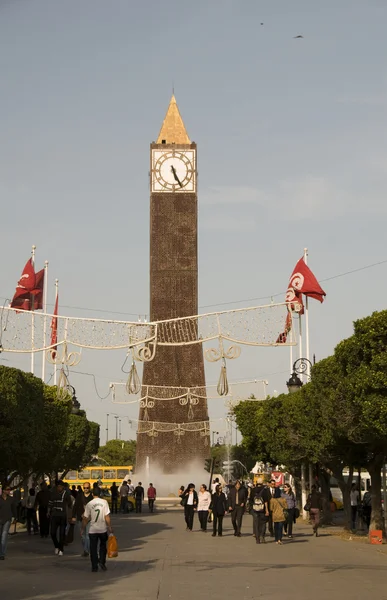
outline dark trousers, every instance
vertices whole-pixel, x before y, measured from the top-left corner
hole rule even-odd
[[[272,512],[269,512],[268,523],[268,527],[270,535],[273,536],[274,534],[273,525],[272,516]]]
[[[148,502],[149,512],[153,513],[154,505],[155,500],[152,498],[148,498]]]
[[[222,536],[222,529],[223,519],[224,515],[218,515],[218,514],[214,512],[213,515],[213,532],[215,535],[218,531],[218,535]]]
[[[30,535],[31,532],[32,527],[34,531],[32,532],[37,533],[39,529],[38,524],[36,512],[37,511],[33,508],[27,508],[26,518],[27,520],[27,530]]]
[[[116,497],[112,497],[111,504],[111,512],[117,514],[118,506],[118,498]]]
[[[253,521],[253,533],[258,541],[264,541],[265,536],[266,532],[266,524],[268,520],[266,516],[264,511],[260,512],[252,511]]]
[[[90,556],[93,570],[98,570],[98,563],[106,564],[107,546],[108,535],[106,531],[105,533],[89,533],[90,545]],[[98,541],[99,543],[99,554],[98,551]]]
[[[51,516],[51,537],[55,547],[61,551],[63,551],[64,544],[65,534],[67,523],[66,517],[58,516]],[[56,537],[59,529],[59,539]]]
[[[232,519],[232,523],[234,530],[235,534],[240,534],[242,523],[243,516],[244,512],[244,507],[237,505],[233,510],[231,515]]]
[[[294,508],[290,509],[286,509],[288,510],[288,515],[287,519],[284,524],[284,531],[287,535],[291,536],[292,534],[294,520],[294,516],[295,510]]]
[[[128,511],[128,499],[126,496],[122,496],[121,498],[120,507],[120,511],[123,513],[127,513]]]
[[[49,533],[49,529],[50,523],[48,517],[47,518],[48,507],[39,507],[39,524],[40,536],[43,537],[48,537]]]
[[[366,524],[367,528],[371,527],[370,526],[371,516],[371,506],[364,506],[363,509],[363,519]]]
[[[208,514],[208,510],[202,511],[204,510],[200,510],[199,512],[198,510],[198,516],[201,528],[201,530],[205,531],[207,530]]]
[[[274,530],[275,541],[280,541],[282,540],[283,528],[284,523],[282,522],[275,522],[274,524],[273,522]]]
[[[142,513],[142,498],[140,497],[136,497],[135,500],[135,505],[136,513]]]
[[[184,509],[185,517],[185,521],[188,529],[192,530],[193,526],[194,516],[194,509],[193,505],[186,505]]]
[[[351,526],[354,531],[356,528],[357,509],[357,506],[351,506]]]

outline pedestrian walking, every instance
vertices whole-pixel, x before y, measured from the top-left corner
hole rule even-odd
[[[85,513],[85,509],[87,504],[93,500],[93,496],[91,492],[91,487],[90,482],[86,482],[83,484],[83,488],[82,492],[79,492],[75,500],[72,510],[72,522],[76,522],[75,523],[83,533],[81,536],[82,545],[83,549],[81,556],[88,557],[90,553],[90,548],[89,531],[90,523],[83,529],[83,517]],[[100,489],[96,487],[93,487],[93,489]]]
[[[222,528],[224,515],[226,514],[227,510],[227,503],[225,495],[223,492],[222,485],[218,484],[215,489],[215,493],[212,496],[210,507],[210,511],[212,512],[213,516],[213,532],[212,536],[214,537],[218,534],[221,538],[223,530]]]
[[[280,489],[276,486],[276,482],[275,479],[270,479],[268,489],[270,493],[270,497],[273,498],[277,498],[281,496]],[[272,512],[270,508],[270,502],[269,505],[269,515],[268,524],[269,532],[271,537],[274,537],[274,532],[273,523]]]
[[[234,536],[241,537],[241,530],[243,515],[244,514],[247,497],[247,491],[245,487],[241,483],[238,479],[234,486],[230,489],[229,494],[227,499],[229,507],[229,511],[231,514],[232,523],[234,530]]]
[[[68,520],[67,515],[67,511],[72,508],[71,496],[68,491],[65,490],[64,482],[60,479],[51,493],[48,508],[48,516],[50,520],[50,526],[51,536],[55,549],[54,554],[62,556],[63,552],[66,528]]]
[[[356,485],[356,483],[353,483],[351,487],[350,495],[351,511],[351,525],[352,531],[356,531],[356,522],[358,510],[358,506],[360,505],[360,495]]]
[[[50,492],[47,485],[44,480],[40,485],[40,489],[36,496],[36,507],[38,510],[39,524],[40,538],[47,538],[49,534],[49,530],[50,524],[49,520],[47,516],[48,512],[48,508],[50,497]]]
[[[117,514],[118,504],[118,494],[119,492],[118,487],[114,481],[111,487],[110,486],[111,498],[111,513],[113,514]]]
[[[16,519],[16,504],[10,494],[11,490],[10,486],[6,485],[5,486],[0,497],[0,560],[5,560],[6,553],[7,549],[8,535],[12,520]]]
[[[310,520],[311,520],[313,528],[313,535],[318,536],[318,529],[320,521],[320,512],[322,509],[322,497],[315,484],[313,484],[311,489],[311,493],[309,495],[307,499],[307,505],[309,505]]]
[[[272,517],[275,541],[278,545],[282,545],[283,529],[284,523],[286,520],[286,515],[284,511],[287,507],[287,503],[285,499],[280,497],[272,497],[270,500],[270,510]]]
[[[93,488],[92,492],[93,498],[85,507],[85,513],[82,522],[81,536],[86,530],[86,528],[89,524],[90,551],[90,555],[92,567],[92,572],[98,572],[98,565],[103,571],[107,571],[106,562],[107,548],[108,532],[112,534],[109,505],[106,500],[100,497],[100,492],[99,488]]]
[[[197,508],[201,531],[207,532],[207,527],[209,511],[209,507],[211,503],[211,495],[207,488],[206,484],[201,484],[198,495],[198,508]]]
[[[259,476],[255,487],[251,489],[249,502],[253,519],[253,535],[255,536],[257,544],[261,543],[265,543],[266,525],[269,519],[269,504],[271,499],[271,495],[268,487],[264,485],[263,478]]]
[[[70,492],[72,496],[73,496],[75,500],[76,499],[78,494],[78,491],[75,485],[72,485],[71,490]]]
[[[184,511],[186,526],[186,531],[192,531],[193,528],[194,514],[198,504],[198,496],[193,483],[190,483],[187,487],[182,496],[182,502],[184,507]]]
[[[280,497],[285,499],[287,503],[287,514],[286,519],[284,525],[284,532],[287,537],[291,539],[293,531],[293,524],[295,519],[296,501],[295,495],[290,485],[288,484],[284,484],[284,490]]]
[[[119,489],[120,499],[120,512],[123,513],[128,513],[128,503],[129,487],[126,481],[123,481],[123,482]]]
[[[154,509],[154,505],[156,498],[156,489],[153,485],[153,483],[150,483],[147,491],[148,505],[150,514],[151,513],[153,513]]]
[[[34,534],[35,535],[39,533],[39,528],[37,519],[36,508],[36,497],[35,488],[31,487],[29,490],[26,502],[26,511],[27,529],[28,535]]]
[[[136,513],[141,513],[142,511],[142,503],[144,499],[145,494],[144,493],[144,489],[141,482],[139,482],[134,491]]]

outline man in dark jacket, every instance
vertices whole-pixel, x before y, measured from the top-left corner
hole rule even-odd
[[[73,507],[72,517],[78,524],[82,530],[82,521],[85,511],[85,507],[93,498],[91,491],[90,481],[83,484],[83,491],[78,494]],[[85,530],[81,537],[83,549],[81,556],[85,557],[89,557],[90,551],[89,531],[90,523],[85,528]]]
[[[262,477],[258,477],[256,485],[251,491],[250,498],[251,513],[253,517],[253,533],[256,538],[256,543],[265,543],[266,524],[269,519],[269,507],[271,496],[270,490],[264,485]]]
[[[270,494],[269,505],[270,507],[270,499],[273,498],[279,498],[281,497],[281,493],[279,487],[277,487],[276,480],[274,479],[270,479],[268,488],[267,488]],[[272,513],[269,509],[269,516],[268,525],[271,538],[272,537],[274,537],[273,523],[272,518]]]
[[[142,511],[142,502],[144,499],[144,489],[141,482],[139,482],[134,491],[136,513],[141,513]]]
[[[39,520],[40,538],[47,538],[49,534],[49,529],[50,525],[49,520],[47,516],[48,512],[48,507],[51,494],[49,490],[45,481],[43,481],[40,486],[41,488],[36,497],[35,506],[38,507]]]
[[[230,489],[228,499],[229,511],[231,514],[234,531],[234,536],[241,537],[241,529],[243,514],[244,514],[247,496],[247,492],[246,488],[242,486],[240,481],[238,480],[232,488]]]
[[[59,480],[56,486],[51,493],[48,508],[48,517],[50,518],[51,526],[51,535],[55,548],[55,555],[63,555],[64,542],[67,523],[68,521],[67,514],[67,510],[72,508],[71,494],[65,489],[64,481]],[[56,536],[59,529],[59,540]]]

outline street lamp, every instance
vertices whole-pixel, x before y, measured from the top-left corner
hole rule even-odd
[[[80,402],[77,400],[75,388],[71,385],[67,383],[67,389],[72,395],[72,406],[71,413],[74,414],[78,414],[80,410]]]
[[[215,443],[215,435],[219,435],[219,432],[217,431],[213,431],[212,434],[212,444],[214,447]]]
[[[293,371],[289,379],[286,383],[289,393],[293,393],[299,391],[303,385],[302,381],[298,375],[301,374],[305,374],[309,380],[310,378],[310,368],[313,366],[310,360],[306,358],[299,358],[294,362],[293,367]]]

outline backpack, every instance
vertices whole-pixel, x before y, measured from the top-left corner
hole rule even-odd
[[[253,501],[252,509],[256,512],[263,512],[265,509],[265,504],[263,499],[262,496],[264,490],[261,490],[259,494],[254,496]]]

